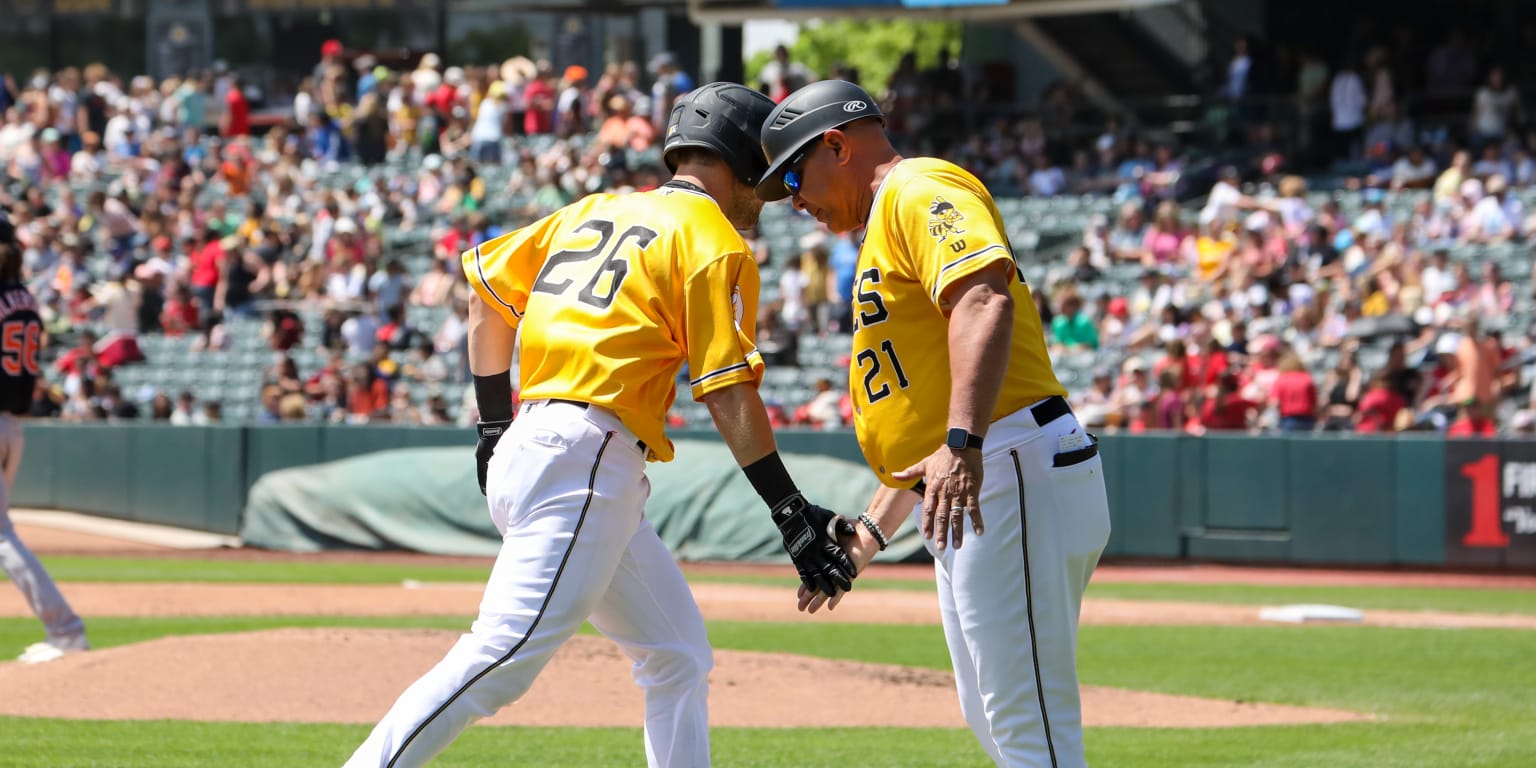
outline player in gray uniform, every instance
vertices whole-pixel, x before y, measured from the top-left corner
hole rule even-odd
[[[42,663],[89,647],[83,622],[72,609],[42,565],[17,535],[9,516],[9,495],[21,461],[24,443],[21,418],[29,412],[39,367],[42,326],[35,299],[21,281],[22,254],[12,224],[0,214],[0,467],[4,473],[4,482],[0,486],[0,565],[10,580],[16,584],[47,629],[47,639],[29,646],[17,660],[27,663]]]

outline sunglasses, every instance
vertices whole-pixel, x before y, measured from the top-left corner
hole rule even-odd
[[[810,154],[821,142],[825,134],[805,144],[786,164],[787,169],[783,175],[783,184],[792,196],[800,193],[803,182],[803,167]]]

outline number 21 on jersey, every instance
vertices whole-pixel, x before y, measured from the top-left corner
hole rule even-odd
[[[876,388],[876,382],[887,364],[890,368],[892,377],[899,388],[906,389],[910,384],[902,367],[891,339],[882,339],[876,347],[867,347],[856,352],[853,362],[862,374],[862,380],[868,402],[872,404],[891,395],[890,381],[882,381]],[[877,287],[882,282],[879,268],[870,268],[861,273],[855,289],[856,296],[855,319],[856,329],[869,328],[889,320],[889,312]]]

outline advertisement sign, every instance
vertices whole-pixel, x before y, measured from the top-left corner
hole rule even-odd
[[[1446,449],[1446,565],[1468,567],[1536,567],[1536,442],[1448,441]]]

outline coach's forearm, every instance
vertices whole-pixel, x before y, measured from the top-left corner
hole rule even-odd
[[[951,312],[948,329],[951,385],[948,426],[962,428],[977,435],[984,435],[996,405],[1009,359],[1014,308],[1011,295],[994,280],[983,278],[964,289]]]
[[[516,329],[506,323],[504,319],[484,305],[477,293],[471,292],[468,304],[468,350],[471,373],[477,376],[489,376],[509,371],[515,346]]]

